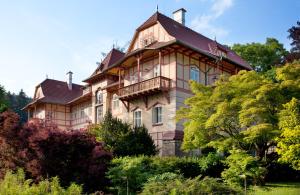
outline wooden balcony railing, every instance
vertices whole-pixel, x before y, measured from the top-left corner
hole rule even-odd
[[[132,84],[128,86],[123,87],[118,90],[119,94],[119,99],[123,100],[127,100],[137,96],[144,95],[150,95],[154,93],[156,93],[160,91],[167,91],[170,89],[171,81],[169,78],[159,76],[146,80],[142,81],[138,83]]]

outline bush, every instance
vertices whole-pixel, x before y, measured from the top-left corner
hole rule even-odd
[[[112,184],[113,187],[111,188],[115,193],[120,194],[126,194],[127,186],[128,188],[130,193],[134,193],[139,191],[147,180],[150,177],[154,175],[154,170],[150,167],[151,165],[151,158],[143,156],[139,157],[129,157],[117,158],[112,160],[112,165],[109,170],[107,174],[109,179],[111,180]]]
[[[25,180],[25,176],[24,171],[20,170],[18,170],[16,174],[14,174],[10,171],[7,172],[4,178],[0,183],[0,194],[7,195],[38,195],[42,194],[45,195],[49,194],[50,195],[54,194],[65,195],[80,195],[82,192],[82,187],[73,183],[68,187],[65,190],[62,186],[61,188],[58,177],[56,177],[49,179],[41,181],[37,184],[33,184],[31,180]]]
[[[93,192],[97,190],[104,190],[108,184],[108,180],[104,177],[107,170],[107,165],[110,161],[112,157],[110,153],[104,150],[101,143],[96,141],[94,137],[84,131],[65,131],[52,127],[50,128],[46,127],[41,123],[31,123],[24,127],[20,133],[20,138],[23,148],[21,152],[25,162],[24,166],[27,173],[36,182],[43,178],[59,176],[62,186],[67,186],[74,182],[79,184],[83,184],[84,191],[89,192]]]
[[[193,179],[184,179],[179,176],[173,175],[165,176],[167,175],[163,174],[159,176],[154,176],[159,179],[150,178],[143,188],[142,195],[150,195],[154,194],[159,195],[166,195],[170,194],[174,195],[191,194],[240,194],[240,190],[230,187],[223,183],[218,179],[206,177],[201,180],[199,176]]]
[[[225,163],[228,167],[228,168],[223,171],[221,175],[224,180],[229,184],[235,186],[243,186],[244,184],[244,179],[246,178],[248,182],[246,183],[255,185],[263,183],[266,172],[266,169],[260,166],[258,160],[254,157],[241,150],[233,150],[230,155],[226,158]]]
[[[156,154],[157,150],[155,145],[151,137],[148,133],[148,130],[144,127],[134,128],[132,129],[130,124],[126,123],[119,119],[112,116],[113,115],[109,112],[105,115],[104,119],[100,125],[94,125],[89,128],[89,132],[93,135],[97,137],[97,139],[102,141],[105,143],[105,147],[113,152],[114,156],[128,156],[147,155],[151,156]]]
[[[185,178],[194,178],[200,175],[206,176],[207,173],[214,173],[213,169],[221,170],[218,166],[223,166],[221,162],[221,157],[216,154],[210,154],[206,157],[197,158],[187,157],[182,158],[176,157],[150,157],[146,156],[132,157],[124,157],[113,159],[107,175],[111,180],[113,188],[112,189],[116,192],[122,193],[126,192],[127,184],[127,179],[128,181],[129,192],[137,192],[141,190],[143,185],[147,182],[149,178],[158,175],[166,173],[173,173]]]

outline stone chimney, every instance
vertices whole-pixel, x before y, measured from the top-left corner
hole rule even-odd
[[[181,8],[173,12],[173,19],[178,22],[185,26],[185,16],[186,10],[183,8]]]
[[[67,79],[68,89],[71,90],[72,90],[72,74],[74,74],[70,71],[68,72],[67,73]]]

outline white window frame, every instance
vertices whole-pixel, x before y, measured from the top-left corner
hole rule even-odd
[[[113,110],[115,110],[119,108],[119,98],[117,94],[114,94],[113,97],[113,102],[112,100],[113,106]]]
[[[102,121],[103,117],[103,107],[101,104],[100,106],[96,106],[96,123],[98,124]]]
[[[156,125],[157,124],[162,124],[163,122],[162,123],[163,117],[163,109],[161,105],[158,105],[152,108],[152,124]]]
[[[195,82],[200,82],[200,72],[199,68],[193,65],[191,66],[190,67],[190,80],[197,81]]]
[[[136,109],[133,113],[133,126],[136,127],[141,127],[142,125],[142,112],[139,108],[137,111]]]

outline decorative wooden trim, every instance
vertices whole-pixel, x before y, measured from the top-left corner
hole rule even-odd
[[[158,101],[156,102],[150,106],[148,107],[147,111],[158,105],[167,105],[163,103],[162,103]]]

